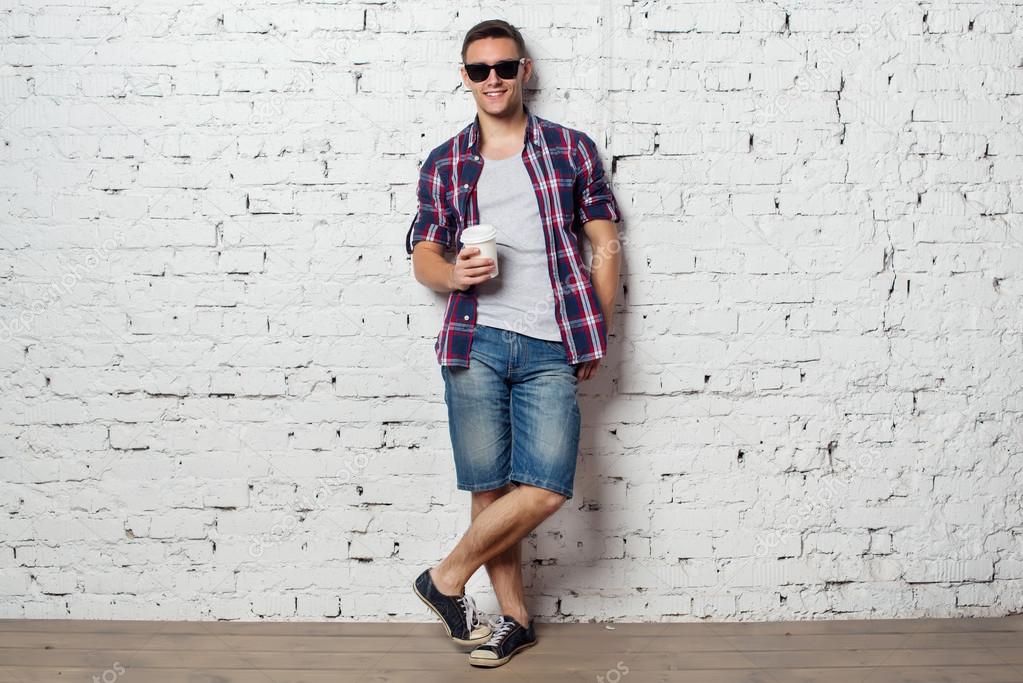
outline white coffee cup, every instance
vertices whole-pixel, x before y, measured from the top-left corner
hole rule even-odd
[[[464,228],[460,237],[463,244],[467,246],[474,246],[480,249],[479,257],[488,258],[494,260],[494,269],[490,276],[492,279],[498,275],[497,249],[497,229],[492,224],[480,224]]]

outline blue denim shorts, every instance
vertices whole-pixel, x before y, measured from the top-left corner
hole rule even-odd
[[[565,347],[562,341],[548,341],[507,330],[476,324],[470,351],[470,367],[441,366],[458,490],[482,491],[500,488],[511,481],[548,489],[572,499],[581,421],[577,397],[576,366],[569,364]]]

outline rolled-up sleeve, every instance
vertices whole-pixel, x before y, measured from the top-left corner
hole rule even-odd
[[[412,254],[415,244],[421,241],[430,241],[443,245],[446,251],[452,250],[452,222],[445,203],[445,188],[442,176],[438,169],[437,160],[438,155],[435,149],[427,158],[420,169],[417,189],[418,209],[406,236],[406,254]]]
[[[617,223],[621,221],[621,213],[604,171],[602,163],[595,143],[587,134],[579,132],[573,153],[577,170],[575,185],[575,199],[577,220],[582,224],[592,220],[606,219]]]

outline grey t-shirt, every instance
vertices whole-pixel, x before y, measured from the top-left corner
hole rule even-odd
[[[477,324],[510,330],[532,337],[553,341],[562,341],[555,315],[555,301],[549,273],[546,243],[535,191],[520,153],[505,159],[484,159],[482,171],[476,187],[480,223],[491,223],[497,230],[498,276],[477,285]]]

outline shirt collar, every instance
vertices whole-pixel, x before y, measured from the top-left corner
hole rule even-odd
[[[524,144],[530,142],[536,145],[540,145],[540,128],[538,117],[531,111],[527,105],[523,104],[523,108],[527,117],[527,124],[524,137]],[[478,145],[480,134],[479,117],[477,113],[469,127],[467,139],[467,147],[470,152],[477,153]]]

